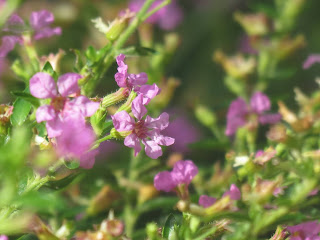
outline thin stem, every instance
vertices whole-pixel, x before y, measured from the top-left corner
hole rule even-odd
[[[91,149],[92,150],[97,148],[101,145],[99,144],[105,141],[108,140],[109,140],[113,138],[111,135],[108,135],[104,137],[100,139],[99,139],[96,141]]]
[[[162,8],[170,4],[171,2],[171,0],[166,0],[164,1],[160,4],[158,5],[150,11],[144,16],[142,20],[144,21],[148,19],[149,17]]]
[[[85,86],[85,92],[90,95],[91,94],[101,78],[107,71],[112,64],[114,60],[114,57],[118,50],[122,48],[129,38],[143,21],[145,15],[155,0],[146,0],[144,4],[134,19],[124,32],[123,32],[115,43],[110,51],[104,59],[103,62],[103,67],[99,73],[99,76],[97,76],[89,80]]]

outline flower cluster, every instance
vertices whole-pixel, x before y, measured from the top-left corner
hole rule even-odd
[[[128,67],[124,62],[125,58],[125,54],[120,54],[116,59],[118,66],[118,71],[115,75],[115,79],[117,83],[120,88],[124,88],[130,91],[132,90],[143,96],[143,104],[148,104],[153,97],[157,96],[160,92],[160,90],[156,84],[151,85],[147,85],[148,78],[147,74],[143,72],[138,74],[129,74],[128,71]]]
[[[15,45],[18,44],[22,45],[24,41],[22,35],[26,32],[27,28],[24,22],[17,14],[12,14],[8,20],[2,31],[8,32],[8,34],[2,38],[2,43],[0,47],[0,57],[5,57],[10,51],[14,49]],[[60,27],[55,27],[53,28],[49,26],[54,22],[54,15],[47,10],[43,10],[31,13],[29,23],[30,21],[30,26],[33,32],[33,37],[36,41],[44,38],[48,38],[55,35],[61,35],[62,31]]]
[[[36,112],[36,119],[38,123],[46,121],[46,127],[49,139],[56,137],[57,141],[58,151],[62,156],[80,158],[88,151],[95,138],[95,136],[91,128],[86,125],[85,118],[93,115],[99,107],[99,103],[91,101],[85,96],[80,95],[80,89],[77,81],[83,77],[81,75],[74,73],[67,73],[59,77],[56,85],[56,83],[52,76],[47,73],[39,72],[34,75],[30,80],[30,93],[35,97],[41,99],[50,99],[50,104],[40,106]],[[91,164],[92,160],[90,160],[89,167]]]
[[[154,177],[154,185],[157,190],[162,191],[169,192],[175,189],[176,187],[184,185],[184,188],[187,188],[189,184],[190,184],[192,180],[198,173],[198,169],[196,165],[190,160],[180,160],[174,164],[173,170],[169,172],[170,171],[166,171],[160,172]]]
[[[156,159],[162,155],[162,150],[160,145],[168,146],[174,144],[174,139],[170,137],[163,136],[160,132],[169,126],[169,115],[165,112],[161,114],[158,118],[152,118],[149,116],[142,118],[146,115],[147,111],[144,105],[144,98],[142,94],[140,94],[132,101],[132,112],[137,121],[132,117],[125,111],[121,111],[112,116],[113,123],[115,128],[118,132],[129,132],[129,135],[125,138],[124,143],[127,147],[133,148],[135,151],[135,157],[141,150],[140,140],[145,146],[145,151],[147,155],[151,158]]]
[[[258,123],[265,124],[273,124],[279,122],[281,119],[281,115],[277,113],[278,114],[266,114],[265,112],[270,110],[271,104],[269,98],[264,94],[260,92],[255,92],[250,100],[250,105],[248,106],[245,100],[240,97],[232,102],[229,107],[227,115],[227,125],[225,133],[227,136],[231,136],[235,134],[238,128],[242,127],[248,124],[250,125],[249,128],[257,128]]]

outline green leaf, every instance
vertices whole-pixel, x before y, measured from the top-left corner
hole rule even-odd
[[[77,71],[79,71],[83,68],[84,64],[82,60],[82,56],[80,51],[77,49],[71,49],[71,50],[75,55],[76,59],[75,57],[75,66],[74,66]]]
[[[167,240],[172,234],[173,231],[174,233],[174,229],[176,222],[176,220],[173,214],[170,214],[168,217],[162,230],[162,237],[166,238]]]
[[[72,170],[75,169],[79,168],[80,164],[78,160],[72,160],[70,161],[64,161],[64,164],[67,168]]]
[[[49,181],[45,186],[49,188],[57,190],[65,188],[67,186],[75,180],[79,175],[79,173],[72,173],[66,177],[57,181]]]
[[[36,236],[31,234],[26,234],[28,235],[23,235],[23,236],[17,239],[18,240],[38,240],[38,238]]]
[[[50,75],[57,81],[58,77],[57,73],[55,72],[51,64],[49,64],[51,63],[47,61],[42,69],[42,72],[47,73]]]
[[[13,108],[13,113],[10,118],[10,121],[13,126],[20,126],[24,123],[28,116],[32,106],[31,103],[30,103],[26,101],[21,98],[18,98],[13,105],[14,109]]]
[[[51,64],[49,64],[51,63],[47,61],[42,69],[42,73],[43,72],[50,74],[52,77],[55,72]]]
[[[38,99],[34,97],[29,93],[17,91],[12,91],[11,94],[17,97],[19,97],[24,100],[30,103],[36,107],[39,107],[40,105],[39,99]]]
[[[123,49],[120,50],[119,53],[122,53],[129,56],[148,56],[156,54],[158,52],[154,49],[140,46],[132,46],[134,47],[130,47]]]
[[[85,52],[85,54],[88,60],[91,60],[89,61],[94,63],[95,62],[97,57],[97,53],[93,46],[89,46]]]

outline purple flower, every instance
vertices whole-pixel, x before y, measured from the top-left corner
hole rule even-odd
[[[2,30],[2,31],[11,32],[18,35],[22,34],[26,27],[25,28],[25,24],[23,20],[20,16],[16,14],[12,14],[5,24]]]
[[[61,35],[62,31],[60,27],[51,28],[50,26],[54,21],[54,15],[50,12],[46,10],[42,10],[37,12],[32,12],[30,18],[30,24],[31,26],[34,30],[34,39],[37,40],[44,38],[48,38],[54,35]]]
[[[134,90],[134,91],[143,95],[143,103],[144,105],[149,103],[152,98],[153,98],[160,93],[160,90],[156,84],[150,85],[146,85],[148,78],[147,74],[143,72],[139,74],[128,74],[127,69],[128,71],[128,67],[124,62],[125,56],[124,54],[120,54],[116,59],[118,66],[118,71],[115,75],[115,79],[117,83],[120,88],[127,88],[129,91]]]
[[[233,183],[230,187],[230,190],[226,191],[223,195],[223,197],[229,196],[231,200],[240,200],[241,198],[241,193],[238,187],[234,184]]]
[[[248,106],[244,99],[240,98],[236,99],[230,104],[227,115],[227,127],[225,133],[228,137],[234,135],[237,129],[245,125],[249,122],[249,116],[256,116],[257,120],[256,126],[258,123],[265,124],[273,124],[281,120],[281,114],[265,114],[264,112],[270,110],[271,104],[269,98],[264,94],[260,92],[255,92],[251,98],[250,102],[250,106]]]
[[[0,240],[8,240],[8,237],[5,235],[0,235]]]
[[[2,30],[8,32],[13,33],[2,38],[2,43],[0,47],[0,57],[4,57],[11,51],[12,51],[18,42],[21,46],[23,43],[22,35],[25,28],[25,22],[16,14],[12,14]],[[54,35],[61,35],[62,31],[60,27],[51,28],[49,25],[53,23],[54,17],[52,13],[46,10],[42,10],[38,12],[32,12],[30,18],[30,24],[34,31],[34,39],[37,40],[44,38],[48,38]]]
[[[319,234],[320,230],[320,224],[317,222],[319,221],[311,221],[303,223],[293,226],[291,226],[287,227],[287,229],[290,233],[291,234],[289,239],[292,240],[320,240]]]
[[[190,160],[181,160],[177,162],[176,162],[172,171],[171,172],[167,171],[159,172],[154,178],[154,185],[157,190],[162,191],[169,192],[171,191],[179,185],[180,185],[184,184],[186,188],[197,174],[198,173],[198,169],[196,165]]]
[[[147,19],[147,23],[148,22],[152,24],[156,24],[162,29],[167,30],[171,30],[177,27],[181,22],[183,18],[183,13],[180,7],[177,3],[176,1],[172,1],[172,3],[162,8]],[[129,5],[129,9],[134,12],[138,12],[144,3],[144,0],[131,0],[131,1]],[[150,9],[152,9],[158,6],[158,5],[162,3],[162,0],[156,0],[152,5]]]
[[[166,113],[162,113],[159,117],[155,119],[148,116],[143,120],[143,116],[147,113],[147,110],[143,104],[144,98],[142,94],[140,94],[132,101],[132,112],[134,116],[137,120],[137,122],[125,111],[119,112],[112,116],[113,123],[116,130],[120,132],[126,131],[130,131],[130,134],[125,138],[124,143],[127,147],[134,148],[135,152],[135,157],[141,150],[140,140],[145,146],[145,151],[147,155],[151,158],[155,159],[161,156],[162,152],[160,145],[168,146],[174,144],[174,139],[166,136],[160,135],[162,130],[168,127],[169,123],[169,115]]]
[[[95,157],[98,153],[96,149],[89,151],[95,140],[95,136],[94,132],[92,128],[86,125],[81,121],[75,120],[70,121],[66,121],[61,127],[62,133],[56,138],[57,146],[57,150],[60,156],[67,158],[76,158],[80,159],[80,166],[84,168],[90,168],[94,165]]]
[[[21,37],[12,35],[8,35],[10,36],[4,36],[2,39],[2,43],[0,47],[0,58],[2,58],[6,57],[9,52],[12,51],[17,43],[21,45],[23,44],[23,41]]]
[[[309,68],[316,63],[320,63],[320,54],[312,54],[310,55],[309,55],[307,59],[304,61],[303,65],[303,69],[307,69]]]
[[[229,196],[230,198],[230,200],[235,200],[233,201],[240,200],[241,198],[241,193],[238,187],[234,184],[233,183],[230,187],[230,189],[223,194],[222,198]],[[205,208],[209,207],[214,204],[217,200],[218,199],[205,195],[201,195],[199,199],[199,205],[203,206]]]
[[[37,122],[47,121],[46,126],[49,138],[60,136],[64,129],[64,122],[75,120],[79,122],[85,123],[85,117],[89,117],[93,115],[99,107],[99,103],[90,101],[86,96],[78,96],[71,100],[67,97],[69,96],[78,94],[81,91],[78,85],[78,81],[82,76],[75,73],[67,73],[59,77],[57,83],[57,88],[54,80],[48,73],[38,72],[30,80],[30,92],[34,97],[42,99],[51,99],[50,105],[44,105],[37,108],[36,117]]]
[[[199,205],[205,208],[207,208],[211,206],[215,203],[217,199],[206,195],[201,195],[199,199]]]

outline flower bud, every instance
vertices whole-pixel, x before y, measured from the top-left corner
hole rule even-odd
[[[134,16],[135,14],[128,9],[126,11],[121,14],[121,16],[120,16],[107,25],[108,24],[105,24],[101,18],[97,18],[92,20],[92,21],[95,25],[96,28],[101,32],[105,34],[108,40],[113,41],[117,40],[120,35],[126,27],[128,23],[128,20]]]
[[[13,106],[5,105],[6,104],[1,104],[0,107],[0,135],[6,135],[7,133],[8,128],[10,123],[10,116],[12,115],[13,111]]]
[[[252,14],[244,14],[237,12],[234,15],[235,20],[240,23],[240,24],[244,29],[248,35],[259,35],[259,36],[268,34],[272,28],[272,22],[268,19],[266,15],[262,13]]]
[[[127,136],[131,134],[131,131],[127,131],[121,132],[116,131],[115,127],[114,129],[113,127],[110,132],[110,134],[113,138],[118,139],[123,139],[127,137]]]
[[[117,237],[122,235],[124,230],[124,223],[121,221],[117,219],[107,219],[102,222],[100,227],[100,231],[105,232],[109,234],[114,237]]]
[[[217,50],[214,54],[214,61],[221,64],[228,75],[232,76],[233,78],[240,79],[246,79],[249,75],[253,73],[256,67],[256,61],[254,57],[244,58],[244,56],[240,54],[233,56],[229,57],[224,54],[221,50]]]
[[[275,233],[270,240],[285,240],[287,238],[288,234],[284,229],[279,226],[278,226],[276,231]]]

